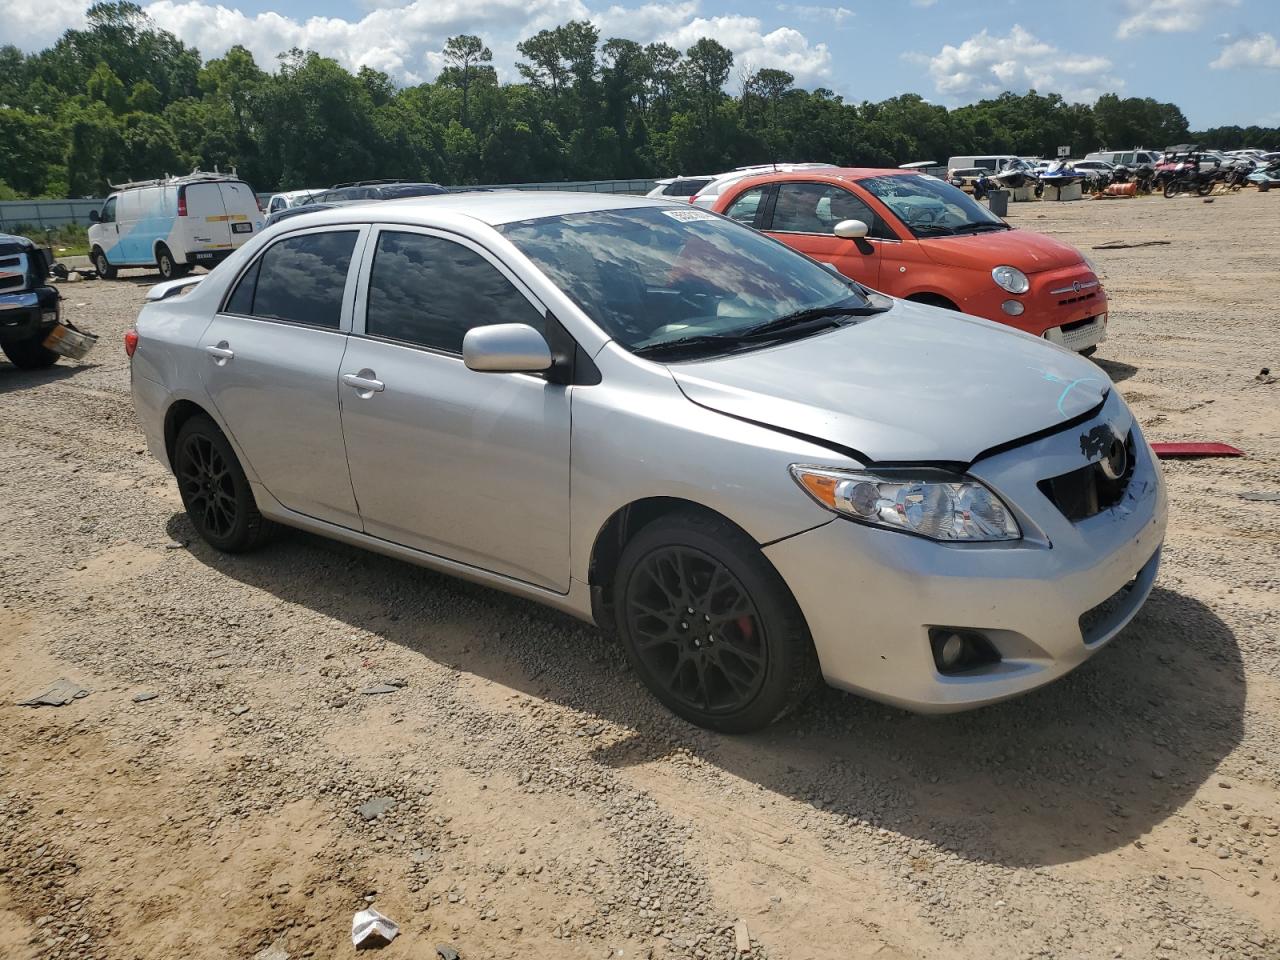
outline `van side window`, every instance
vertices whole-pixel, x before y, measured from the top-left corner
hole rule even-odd
[[[435,236],[384,230],[380,233],[369,280],[365,333],[370,336],[381,337],[461,355],[463,337],[471,327],[504,323],[524,323],[544,332],[545,319],[499,270],[473,250],[461,244]]]
[[[226,305],[226,312],[331,329],[339,328],[344,290],[357,234],[356,230],[308,234],[287,238],[271,245],[242,277]]]
[[[115,222],[116,218],[116,212],[117,198],[113,196],[106,201],[101,212],[100,223],[108,223]]]

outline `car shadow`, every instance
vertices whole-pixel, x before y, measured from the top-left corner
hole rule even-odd
[[[73,377],[80,373],[98,367],[99,363],[89,362],[61,361],[50,367],[38,370],[22,370],[15,366],[0,354],[0,394],[30,389]]]
[[[613,768],[640,767],[680,751],[767,791],[807,804],[823,816],[836,835],[854,819],[931,843],[969,859],[1012,866],[1039,866],[1075,861],[1131,844],[1184,805],[1242,738],[1245,690],[1240,653],[1233,632],[1204,603],[1159,587],[1130,626],[1084,666],[1054,684],[1012,701],[959,715],[917,716],[823,687],[797,713],[761,733],[738,737],[714,735],[673,717],[641,688],[617,643],[596,629],[537,604],[298,531],[283,531],[263,551],[238,557],[219,554],[197,539],[184,514],[175,514],[167,526],[172,538],[189,542],[192,555],[219,572],[434,660],[620,726],[591,756]]]
[[[1106,372],[1113,382],[1120,383],[1132,377],[1138,372],[1138,368],[1132,365],[1111,359],[1099,358],[1095,356],[1093,362]]]

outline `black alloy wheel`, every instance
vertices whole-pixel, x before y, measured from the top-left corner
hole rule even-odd
[[[201,532],[210,534],[216,538],[224,538],[235,528],[238,511],[234,487],[227,464],[210,439],[199,434],[187,437],[179,454],[178,477],[184,498],[194,518],[198,515]]]
[[[625,613],[638,656],[677,701],[696,710],[710,714],[736,713],[747,707],[758,694],[765,678],[768,656],[764,624],[743,584],[718,559],[686,546],[668,546],[655,549],[643,559],[627,585]]]
[[[173,464],[181,496],[190,520],[202,538],[212,546],[226,552],[242,552],[258,545],[271,527],[258,510],[246,477],[229,443],[213,421],[204,416],[196,416],[185,423],[176,438]]]
[[[687,721],[725,733],[745,733],[767,726],[802,702],[820,677],[816,652],[803,616],[786,583],[750,536],[723,517],[692,508],[658,518],[635,533],[624,547],[611,588],[615,628],[637,674],[658,700]]]

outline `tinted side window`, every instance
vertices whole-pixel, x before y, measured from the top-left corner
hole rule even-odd
[[[260,257],[245,271],[232,294],[228,299],[223,312],[247,316],[252,315],[253,301],[259,270],[262,262]]]
[[[243,306],[242,291],[256,275],[250,309],[232,311],[268,319],[275,319],[333,329],[339,328],[342,300],[357,233],[353,230],[310,234],[284,239],[268,248],[254,268],[244,276],[228,304],[228,308]]]
[[[100,222],[107,223],[114,222],[116,218],[116,209],[117,199],[113,196],[106,201],[101,213]]]
[[[492,264],[470,249],[452,241],[426,235],[384,231],[379,236],[370,278],[365,333],[459,354],[465,332],[473,327],[501,323],[526,323],[543,332],[545,324],[541,315]]]
[[[882,238],[891,238],[868,205],[843,187],[816,183],[785,183],[780,185],[770,229],[774,231],[829,235],[838,222],[850,219],[861,220],[869,226],[869,235]]]
[[[765,193],[765,187],[757,187],[746,191],[733,201],[725,211],[725,215],[737,221],[754,227],[756,216]]]

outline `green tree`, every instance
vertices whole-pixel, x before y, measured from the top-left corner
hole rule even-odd
[[[469,99],[471,87],[477,73],[485,69],[492,75],[492,67],[484,66],[492,62],[492,52],[477,35],[461,35],[448,38],[442,53],[449,64],[442,73],[441,80],[457,87],[462,95],[461,122],[464,127],[470,126]]]

